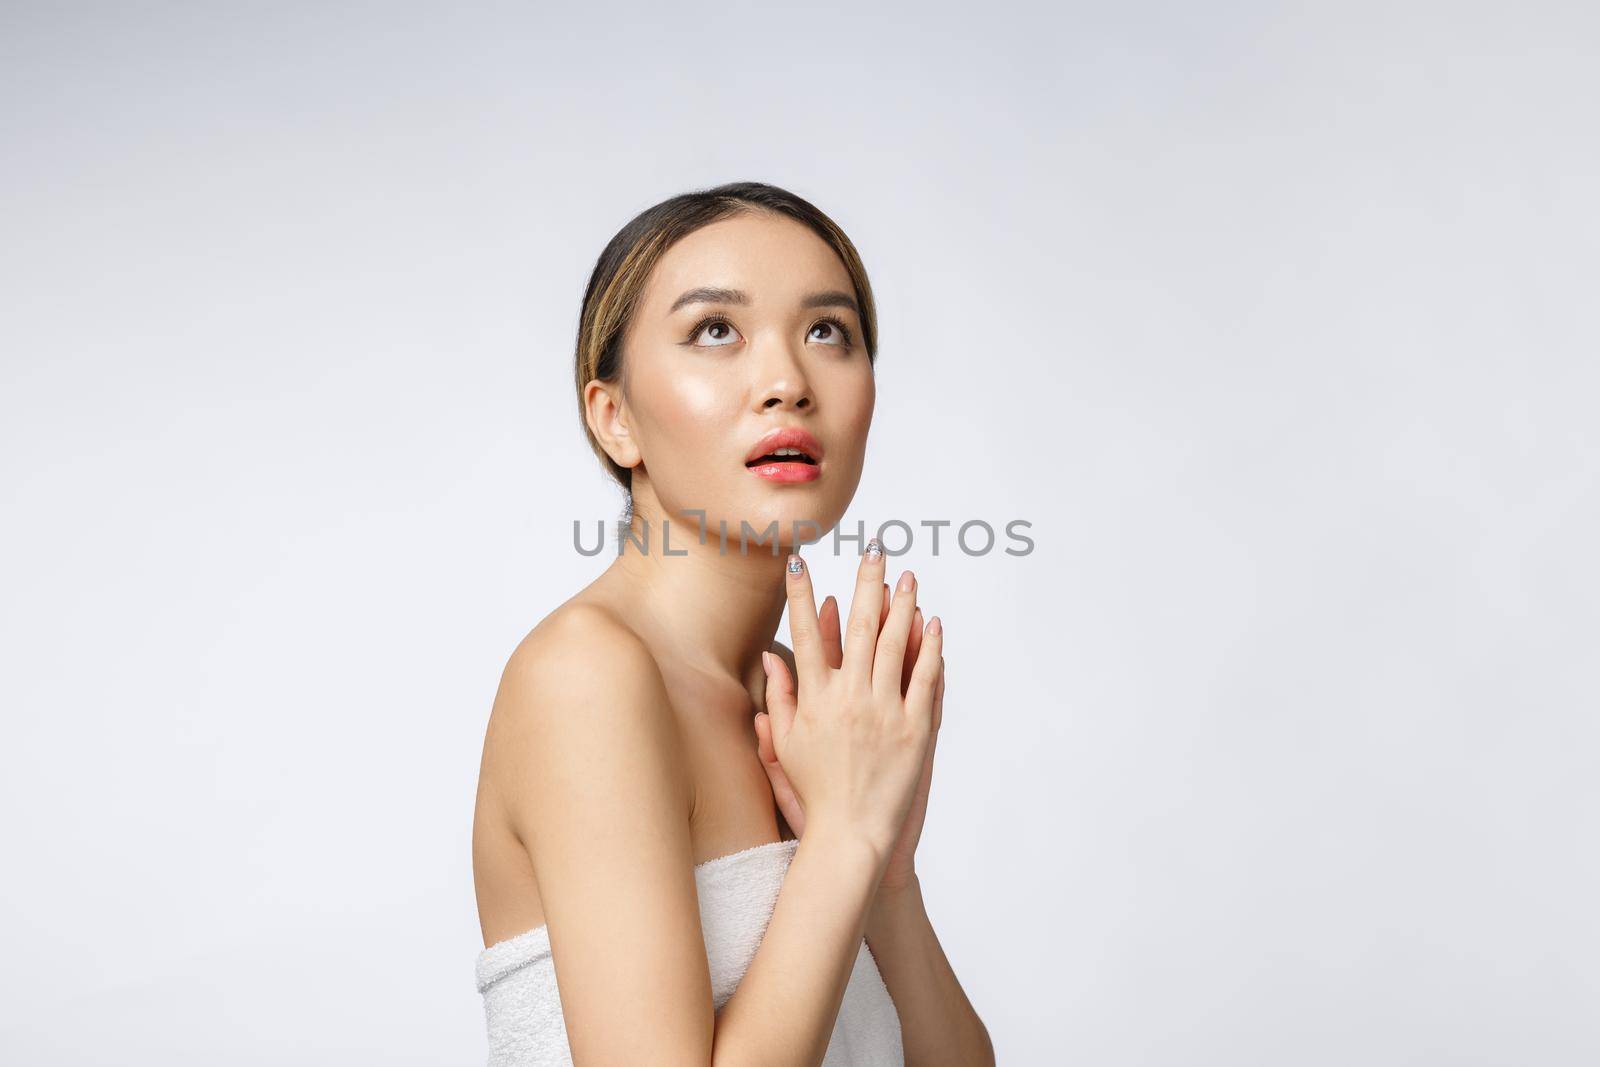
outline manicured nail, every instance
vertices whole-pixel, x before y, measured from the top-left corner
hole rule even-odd
[[[760,653],[763,667],[765,673],[770,676],[772,669],[769,661],[771,653],[764,651]]]
[[[880,558],[883,554],[883,550],[881,544],[877,538],[872,538],[867,542],[866,549],[866,555],[873,560]]]
[[[915,582],[914,576],[911,571],[906,571],[900,578],[897,585],[897,592],[904,593],[910,592]]]
[[[937,635],[942,634],[942,625],[938,616],[933,616],[929,622],[927,628],[929,633]]]
[[[804,563],[798,555],[790,554],[787,560],[787,569],[789,574],[794,575],[800,574],[804,567]]]

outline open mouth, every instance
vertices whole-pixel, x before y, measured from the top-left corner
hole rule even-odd
[[[823,447],[818,438],[802,427],[793,425],[773,428],[752,444],[745,460],[745,466],[752,474],[770,483],[783,484],[813,482],[822,476],[821,466],[824,456]]]
[[[785,463],[799,463],[812,466],[817,465],[817,460],[803,450],[796,448],[783,448],[772,452],[764,454],[746,463],[748,468]]]

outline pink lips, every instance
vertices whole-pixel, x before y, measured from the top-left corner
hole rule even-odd
[[[786,427],[776,429],[764,435],[746,455],[746,468],[759,477],[777,483],[799,483],[812,481],[820,477],[823,452],[820,443],[812,434],[798,427]],[[771,457],[771,453],[784,448],[796,449],[804,453],[804,457]]]

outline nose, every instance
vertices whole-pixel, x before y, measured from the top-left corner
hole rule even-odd
[[[774,340],[757,362],[758,372],[757,407],[762,410],[778,407],[791,407],[797,410],[808,410],[816,404],[801,361],[787,344]]]

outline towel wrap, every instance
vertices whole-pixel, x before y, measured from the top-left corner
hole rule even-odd
[[[476,985],[485,1002],[489,1067],[570,1067],[573,1063],[562,1011],[546,925],[484,948],[476,960]],[[701,863],[693,869],[716,1011],[732,997],[759,948],[798,840],[790,839],[759,845]],[[865,940],[860,943],[822,1067],[904,1067],[899,1018]]]

